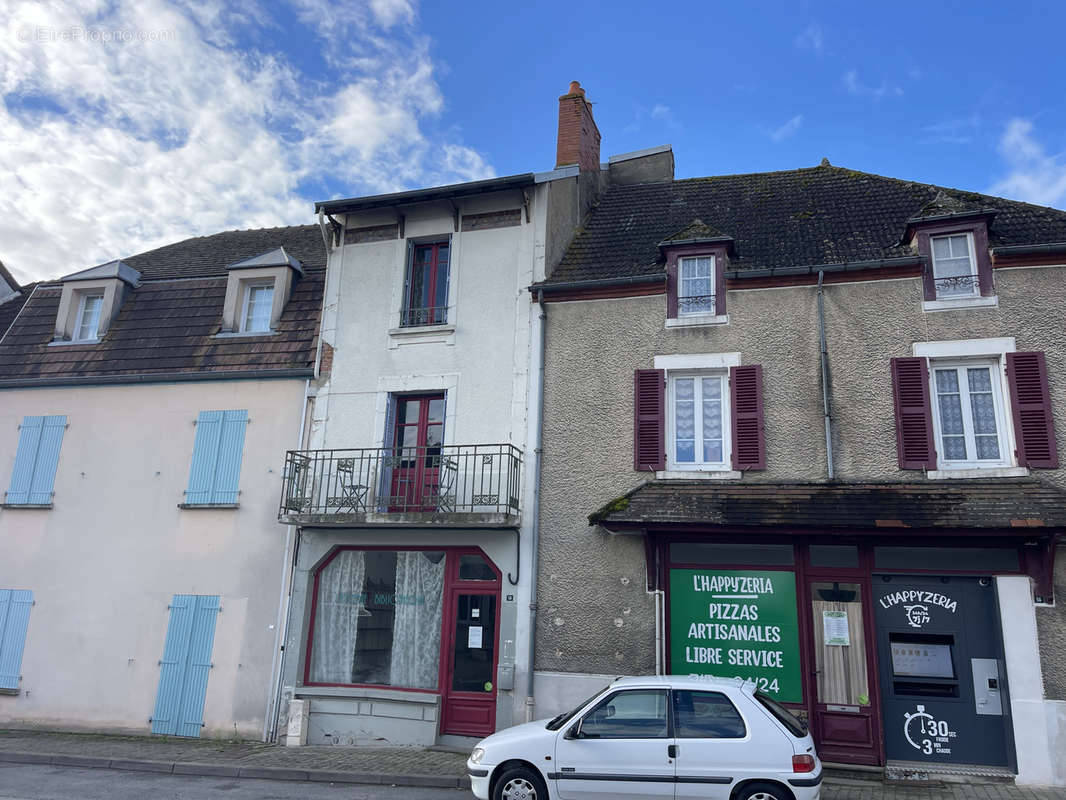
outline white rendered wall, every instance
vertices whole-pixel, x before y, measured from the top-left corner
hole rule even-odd
[[[995,578],[999,603],[1018,771],[1017,783],[1042,785],[1066,783],[1061,757],[1053,758],[1053,744],[1049,736],[1056,723],[1063,723],[1062,703],[1049,703],[1044,698],[1036,620],[1029,576],[1000,576]],[[1065,744],[1060,739],[1056,746],[1061,750]]]
[[[165,384],[9,390],[0,392],[0,483],[9,483],[23,415],[66,414],[68,422],[59,457],[52,510],[0,509],[0,588],[31,589],[34,595],[22,667],[21,694],[0,697],[0,725],[149,732],[172,596],[179,593],[221,596],[206,697],[203,736],[260,738],[269,699],[286,531],[276,520],[284,452],[297,446],[305,380],[209,381]],[[241,408],[250,411],[241,463],[239,509],[179,509],[188,480],[198,412]]]

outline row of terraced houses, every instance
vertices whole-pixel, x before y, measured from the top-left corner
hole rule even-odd
[[[555,169],[436,188],[319,202],[305,226],[219,232],[24,285],[0,267],[0,708],[0,726],[260,739],[295,745],[466,744],[497,729],[563,711],[619,674],[709,674],[748,679],[807,720],[826,762],[1011,776],[1021,783],[1066,785],[1066,561],[1055,559],[1066,524],[1066,484],[1055,433],[1066,425],[1066,211],[833,167],[677,180],[669,145],[607,158],[585,93],[576,82],[561,99]]]

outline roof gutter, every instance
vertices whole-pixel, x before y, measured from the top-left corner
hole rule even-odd
[[[833,264],[781,267],[751,270],[732,270],[725,273],[726,278],[738,280],[784,276],[810,275],[814,276],[820,273],[857,272],[869,270],[924,265],[925,259],[921,256],[905,256],[895,258],[848,262]]]
[[[991,251],[993,256],[1000,255],[1020,255],[1033,254],[1066,252],[1066,242],[1053,243],[994,247]]]
[[[65,376],[57,378],[25,378],[0,380],[0,389],[81,385],[143,384],[219,380],[253,380],[315,377],[313,367],[269,370],[265,369],[258,370],[175,373],[157,373],[90,376]]]
[[[464,183],[371,196],[316,202],[315,211],[328,214],[356,212],[379,208],[399,206],[491,192],[525,188],[534,185],[537,181],[535,173],[521,174]]]
[[[650,284],[665,282],[666,278],[665,273],[633,276],[620,278],[598,279],[579,281],[574,281],[546,284],[534,284],[526,288],[532,293],[542,292],[546,293],[579,289]]]

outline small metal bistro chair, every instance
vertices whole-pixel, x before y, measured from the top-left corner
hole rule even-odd
[[[361,483],[356,483],[355,458],[341,458],[336,463],[336,488],[339,489],[339,494],[331,495],[326,503],[341,513],[346,512],[350,513],[365,512],[367,495],[369,487]]]

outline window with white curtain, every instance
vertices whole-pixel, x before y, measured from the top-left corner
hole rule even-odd
[[[979,283],[971,233],[961,233],[944,236],[931,237],[934,280],[937,298],[941,299],[973,296],[979,294]]]
[[[341,550],[317,573],[311,654],[307,675],[308,683],[381,685],[423,689],[437,689],[446,559],[444,551]]]
[[[103,300],[103,292],[98,293],[84,293],[80,295],[73,337],[73,341],[95,341],[98,337],[99,323]]]
[[[268,332],[270,328],[274,288],[272,281],[271,283],[260,283],[248,285],[245,289],[240,331],[244,332]]]
[[[705,372],[679,373],[669,372],[668,377],[668,421],[667,464],[669,469],[715,470],[729,468],[731,454],[728,432],[728,385],[725,372]]]
[[[715,260],[713,255],[680,258],[678,264],[678,276],[677,309],[679,316],[691,314],[709,314],[715,312],[715,298],[714,294],[715,276],[714,270]]]
[[[1010,465],[1010,458],[1007,446],[1005,410],[1003,399],[1001,369],[998,361],[965,362],[953,363],[934,361],[930,363],[933,397],[933,414],[937,437],[937,449],[943,469],[962,469]]]

